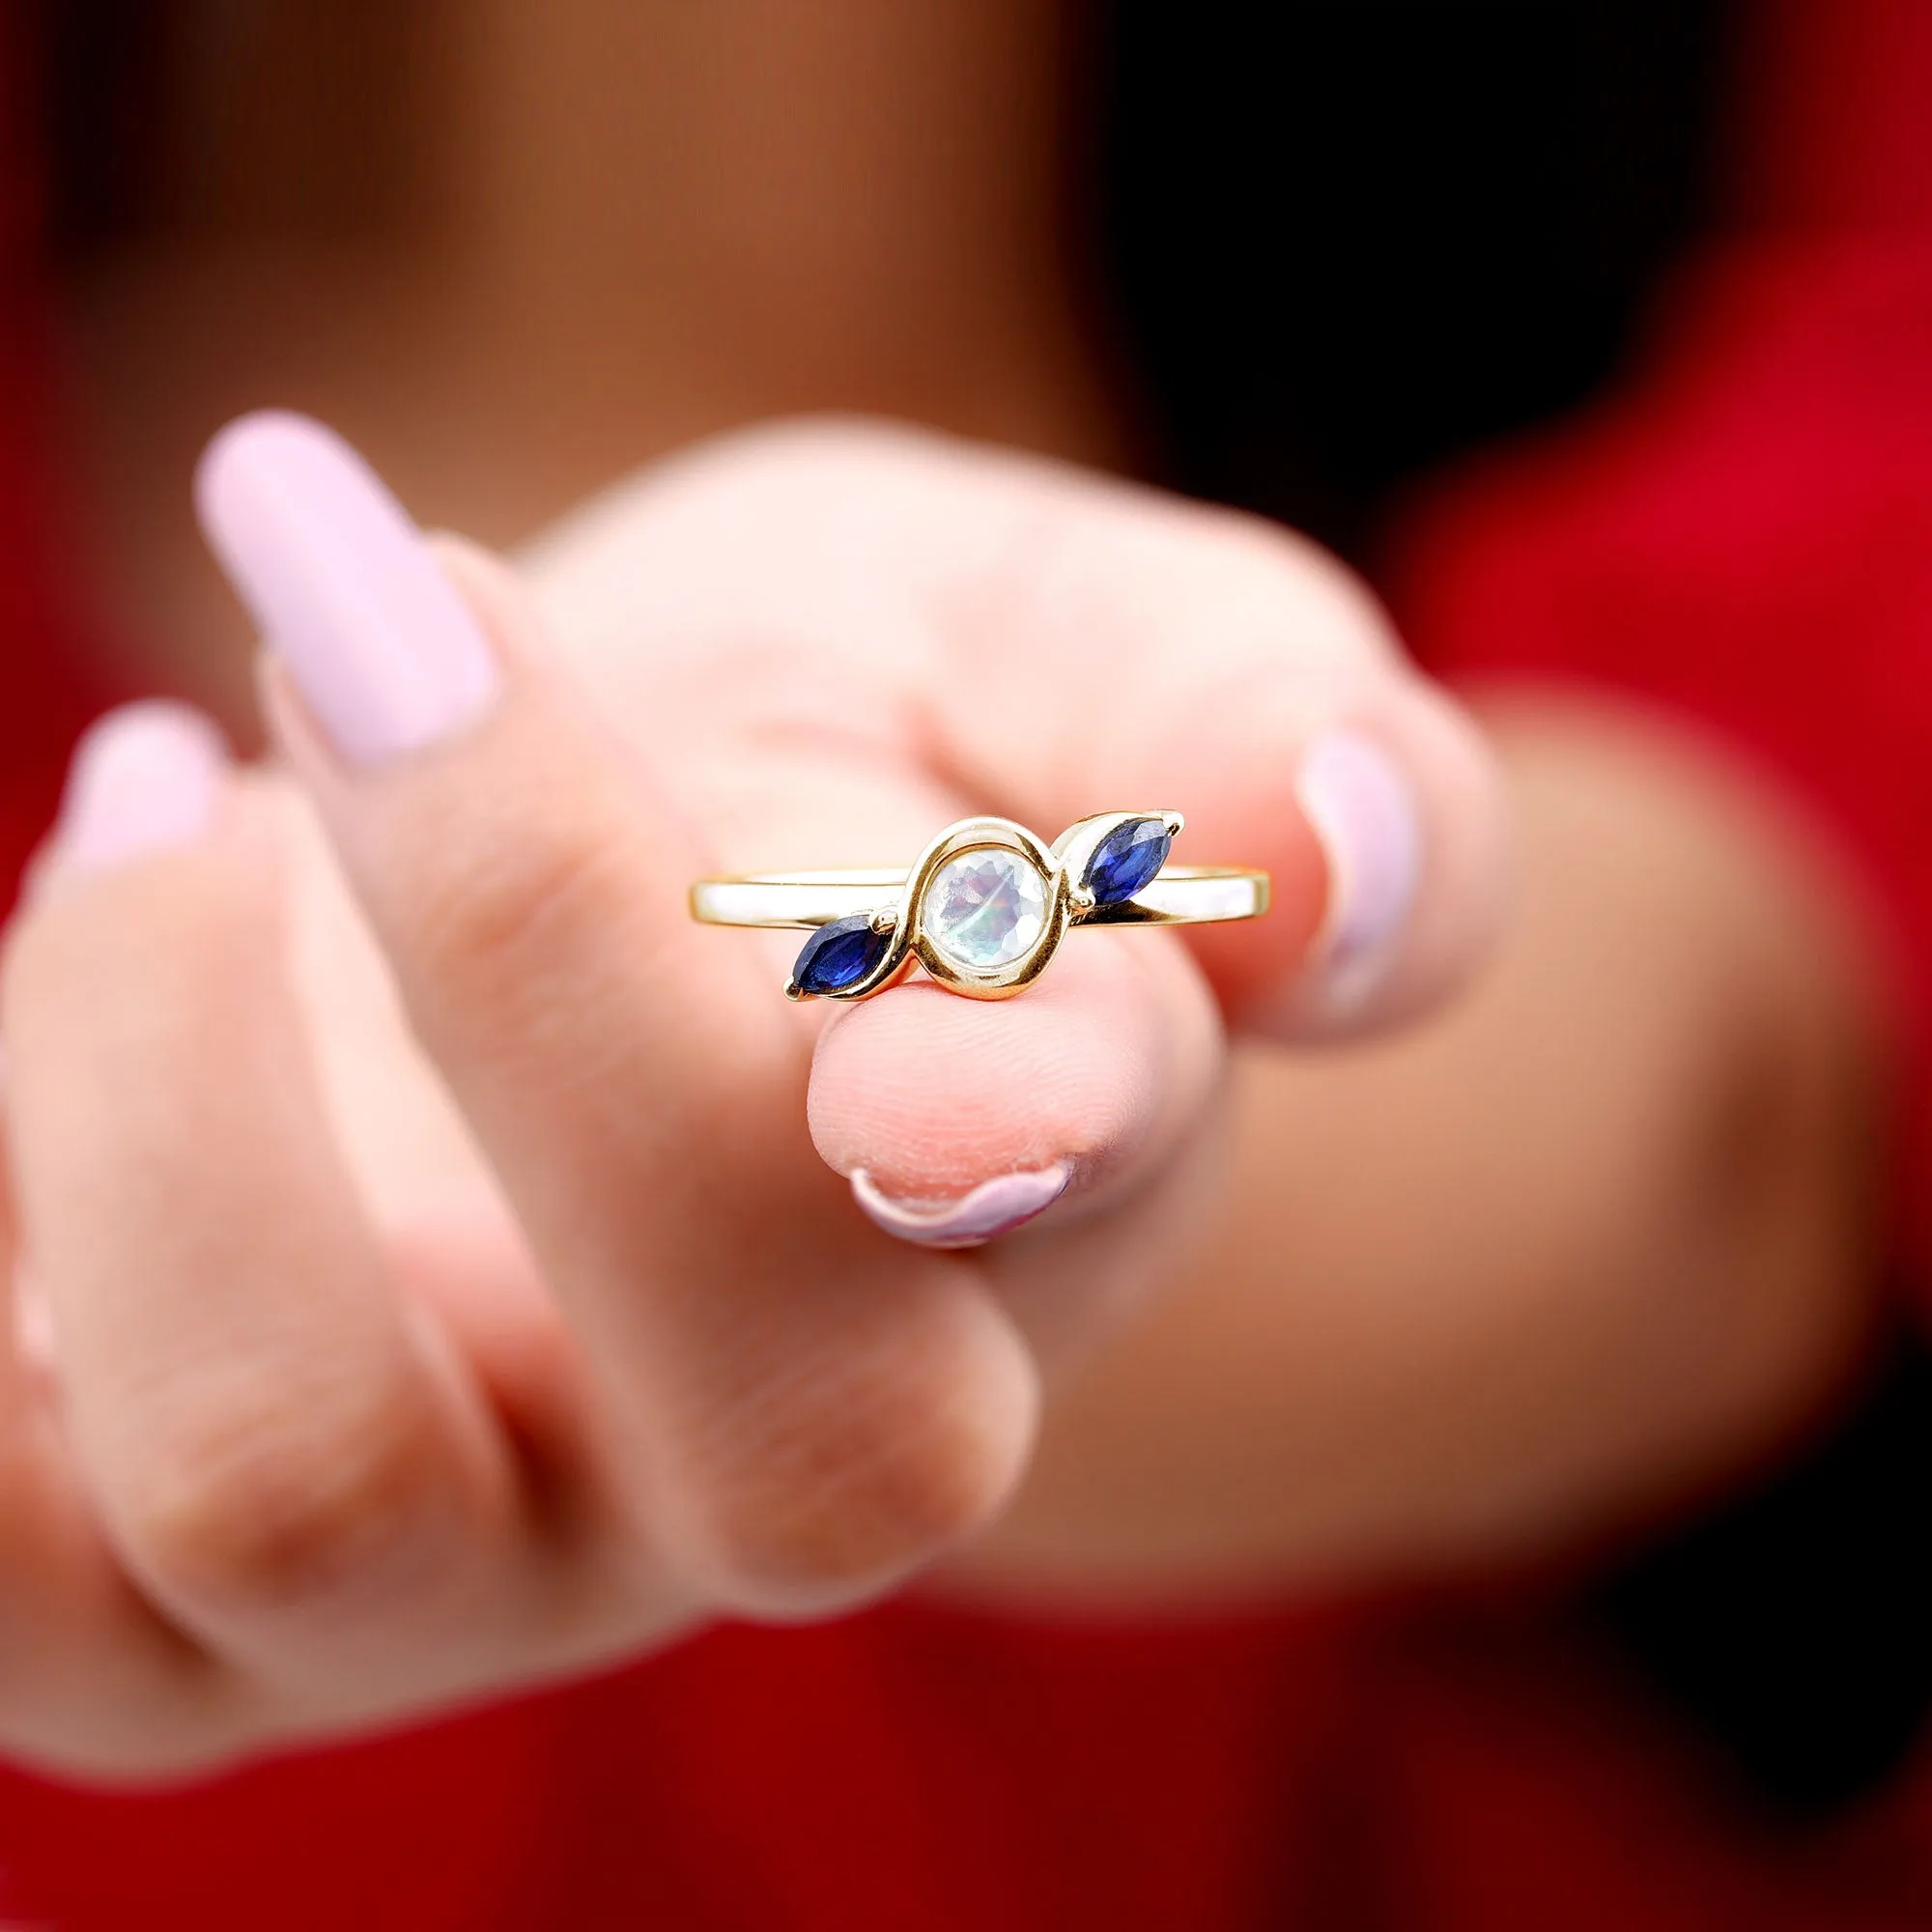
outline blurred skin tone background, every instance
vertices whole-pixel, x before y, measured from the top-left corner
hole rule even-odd
[[[194,532],[185,478],[214,425],[269,399],[340,426],[424,520],[509,548],[639,463],[714,431],[793,411],[875,412],[1100,468],[1138,469],[1144,444],[1107,323],[1081,267],[1074,108],[1085,18],[1024,0],[735,0],[704,8],[595,0],[422,0],[380,9],[192,0],[155,43],[170,69],[144,222],[74,254],[63,292],[69,443],[105,631],[135,658],[134,676],[195,696],[251,743],[250,632]],[[1499,692],[1481,700],[1513,780],[1522,830],[1518,902],[1497,956],[1466,999],[1408,1035],[1333,1057],[1248,1045],[1238,1058],[1233,1198],[1155,1315],[1112,1346],[1052,1417],[1028,1484],[1004,1524],[952,1566],[960,1589],[1192,1594],[1594,1552],[1726,1480],[1801,1427],[1846,1376],[1872,1322],[1874,1159],[1887,1103],[1873,1071],[1884,1004],[1851,899],[1797,825],[1707,753],[1633,715]]]

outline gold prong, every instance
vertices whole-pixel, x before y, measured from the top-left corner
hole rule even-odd
[[[802,1001],[806,996],[796,981],[788,979],[783,988],[784,997],[789,1001],[796,1003]]]
[[[882,935],[892,932],[897,923],[897,914],[894,909],[886,908],[873,913],[869,923],[870,928],[874,933]]]

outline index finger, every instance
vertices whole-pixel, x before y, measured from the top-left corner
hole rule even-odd
[[[980,1274],[961,1261],[892,1248],[864,1225],[813,1154],[802,1118],[811,1030],[770,988],[755,956],[716,950],[687,917],[683,895],[708,856],[680,810],[549,666],[511,579],[473,555],[445,554],[462,592],[363,465],[318,425],[276,417],[243,422],[217,442],[200,477],[203,517],[293,684],[269,680],[274,722],[393,968],[412,1028],[458,1099],[577,1332],[638,1536],[680,1586],[743,1608],[798,1609],[879,1586],[985,1517],[1009,1490],[1031,1439],[1035,1398],[1030,1357]]]

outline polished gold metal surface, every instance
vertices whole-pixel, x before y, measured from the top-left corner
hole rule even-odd
[[[880,957],[863,977],[835,990],[806,993],[789,980],[786,996],[854,1000],[870,996],[900,979],[916,960],[939,984],[967,997],[1003,1000],[1020,991],[1040,974],[1069,928],[1084,925],[1177,925],[1256,919],[1267,911],[1269,883],[1265,872],[1231,867],[1166,866],[1131,898],[1098,904],[1080,883],[1101,843],[1122,824],[1160,818],[1173,838],[1185,823],[1179,811],[1110,811],[1079,820],[1048,847],[1027,828],[1006,818],[980,815],[959,821],[941,832],[910,869],[843,869],[778,872],[698,880],[690,889],[691,915],[700,923],[742,927],[815,928],[834,922],[867,915],[873,931],[892,935]],[[1045,890],[1040,929],[1017,957],[994,966],[978,966],[946,950],[922,915],[929,889],[948,863],[980,849],[1017,858],[1037,872]]]

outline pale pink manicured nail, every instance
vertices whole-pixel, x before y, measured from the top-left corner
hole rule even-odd
[[[1039,1214],[1063,1194],[1071,1177],[1071,1164],[1061,1160],[1046,1169],[1003,1175],[980,1184],[962,1197],[947,1201],[907,1201],[883,1192],[863,1168],[852,1173],[850,1182],[857,1205],[884,1231],[899,1238],[934,1248],[960,1248],[981,1244],[1011,1231]]]
[[[1411,784],[1392,756],[1367,735],[1338,729],[1314,740],[1304,756],[1296,781],[1297,797],[1323,848],[1329,870],[1329,906],[1315,953],[1323,1002],[1337,1011],[1356,1006],[1368,997],[1394,955],[1415,899],[1422,873],[1422,841],[1419,815]]]
[[[497,693],[497,671],[488,640],[404,510],[359,455],[331,430],[298,414],[267,411],[230,423],[211,443],[196,473],[196,503],[205,535],[263,634],[345,763],[369,768],[449,736],[487,709]]]
[[[71,762],[53,846],[55,866],[71,870],[101,870],[147,853],[190,844],[205,833],[212,819],[227,762],[223,742],[211,723],[185,705],[156,701],[129,705],[99,721],[82,738]]]

